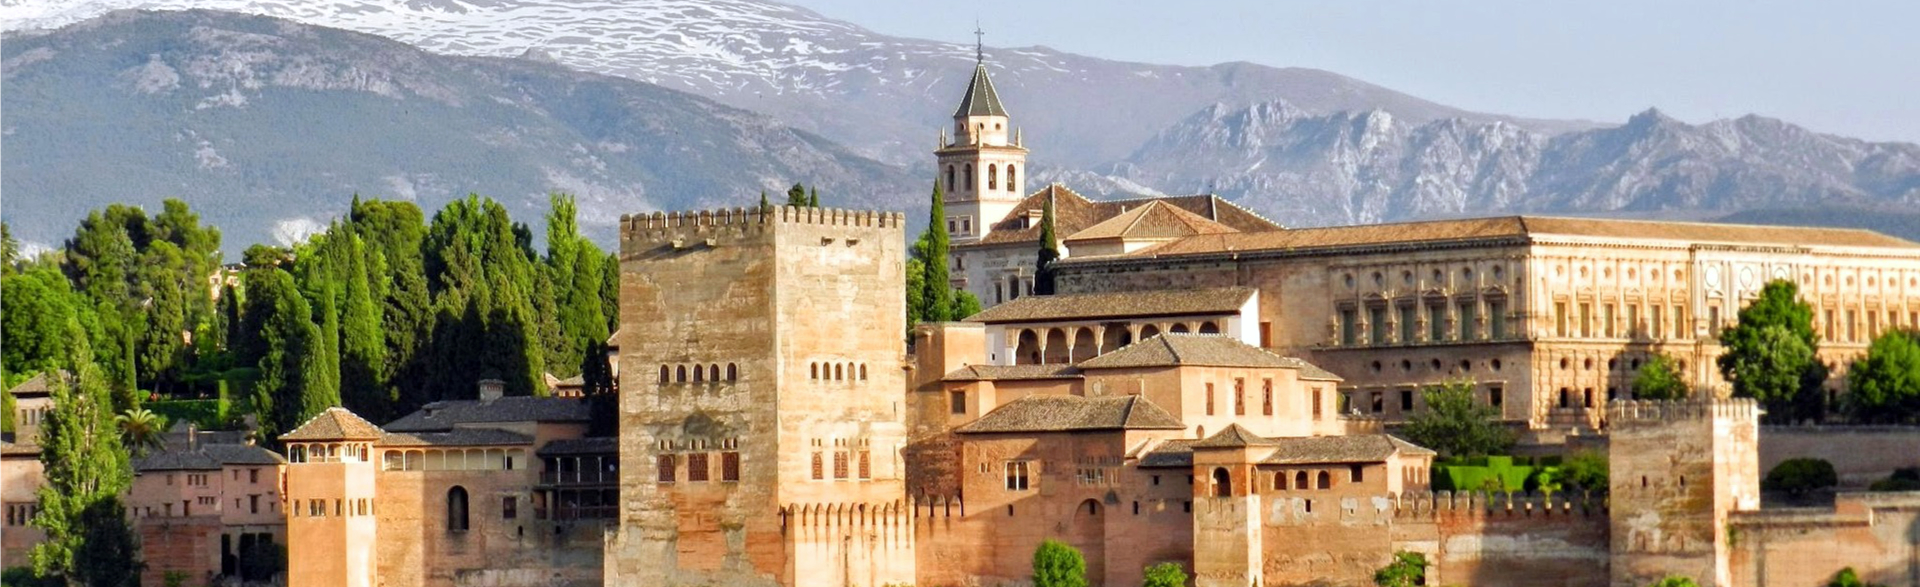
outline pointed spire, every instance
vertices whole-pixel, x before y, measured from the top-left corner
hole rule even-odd
[[[980,29],[976,21],[976,69],[960,105],[954,115],[955,119],[970,116],[1008,116],[989,78],[984,62],[984,31]]]

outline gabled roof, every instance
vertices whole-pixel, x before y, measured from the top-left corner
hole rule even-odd
[[[1383,461],[1394,454],[1419,455],[1434,455],[1434,451],[1413,444],[1386,434],[1356,435],[1274,439],[1275,451],[1260,462],[1267,464],[1363,463]]]
[[[1178,419],[1143,397],[1135,395],[1090,398],[1066,395],[1032,395],[1010,402],[957,429],[961,433],[997,433],[1095,431],[1141,429],[1179,430],[1186,428]]]
[[[1302,379],[1340,381],[1340,377],[1298,358],[1281,356],[1231,337],[1215,334],[1165,333],[1121,348],[1079,363],[1081,369],[1193,366],[1276,368],[1298,369]]]
[[[1040,296],[1024,296],[996,305],[965,319],[970,322],[997,323],[1103,319],[1145,316],[1208,315],[1236,314],[1257,291],[1250,288],[1226,288],[1175,290],[1156,290]]]
[[[1371,246],[1411,243],[1508,240],[1520,242],[1539,237],[1597,238],[1717,244],[1799,246],[1836,246],[1909,249],[1920,248],[1919,244],[1868,230],[1812,227],[1765,226],[1710,223],[1526,216],[1508,216],[1269,231],[1196,235],[1133,253],[1134,257],[1168,257],[1190,255]]]
[[[280,440],[313,441],[340,440],[378,440],[385,434],[380,428],[342,407],[331,407],[317,414],[292,431],[281,435]]]
[[[381,440],[381,445],[398,447],[417,446],[487,446],[530,445],[534,442],[532,437],[510,431],[486,428],[459,428],[451,430],[436,432],[398,432],[386,434]]]
[[[418,410],[387,424],[384,429],[394,432],[419,432],[452,430],[457,424],[523,422],[588,422],[591,417],[589,403],[583,398],[513,396],[488,401],[478,400],[454,400],[431,402]]]
[[[1046,365],[970,365],[947,373],[942,380],[951,382],[972,381],[1039,380],[1052,379],[1077,379],[1081,377],[1079,370],[1070,365],[1060,364],[1048,364]]]
[[[591,437],[585,438],[556,440],[549,442],[538,449],[537,455],[596,454],[613,454],[618,452],[617,438],[611,437]]]
[[[1246,429],[1235,422],[1217,433],[1190,446],[1194,448],[1241,448],[1261,446],[1273,446],[1279,443],[1275,440],[1262,437]]]
[[[977,65],[962,101],[954,115],[955,119],[970,116],[1008,116],[990,80],[986,66],[983,61]]]
[[[173,443],[163,449],[155,451],[132,462],[135,471],[198,470],[216,470],[229,465],[259,465],[263,466],[283,464],[287,461],[277,453],[256,445],[218,443],[214,444],[201,444],[189,450],[184,444]]]
[[[1040,188],[1015,205],[1005,218],[991,220],[990,232],[978,241],[952,245],[956,249],[1009,244],[1038,245],[1040,234],[1040,224],[1037,219],[1027,222],[1028,212],[1042,210],[1050,197],[1054,204],[1056,236],[1074,235],[1104,221],[1154,202],[1160,202],[1242,232],[1280,231],[1282,227],[1223,198],[1209,194],[1176,196],[1163,196],[1094,201],[1058,183]]]
[[[1128,210],[1064,238],[1066,242],[1113,238],[1134,239],[1165,239],[1204,234],[1215,234],[1240,232],[1236,229],[1160,200],[1153,200],[1144,205]]]
[[[50,396],[51,390],[52,377],[56,376],[71,381],[69,374],[63,370],[47,372],[42,372],[6,391],[17,398],[26,397]]]
[[[1192,447],[1200,441],[1189,439],[1172,439],[1159,444],[1139,457],[1138,466],[1144,468],[1152,468],[1171,467],[1186,468],[1192,466]]]

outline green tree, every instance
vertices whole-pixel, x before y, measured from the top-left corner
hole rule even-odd
[[[43,421],[41,441],[44,483],[38,492],[39,511],[32,523],[46,532],[46,540],[34,547],[31,556],[36,574],[65,578],[69,585],[128,587],[137,586],[140,564],[134,544],[134,537],[119,496],[130,486],[130,462],[112,415],[112,393],[103,372],[94,364],[87,344],[76,344],[69,362],[75,369],[73,381],[58,376],[51,381],[52,408]],[[76,341],[85,339],[77,322],[69,327]]]
[[[143,316],[146,323],[136,347],[137,380],[149,388],[165,392],[177,391],[173,384],[178,381],[187,352],[184,336],[189,330],[189,306],[192,302],[193,292],[201,290],[205,275],[198,279],[189,279],[186,260],[178,246],[168,241],[155,240],[141,253],[137,273],[136,294],[143,302],[138,314]]]
[[[1560,480],[1573,485],[1589,495],[1596,493],[1607,493],[1609,486],[1609,463],[1607,455],[1600,451],[1585,450],[1576,452],[1564,459],[1560,468]]]
[[[0,277],[10,276],[15,272],[19,259],[19,241],[12,235],[10,226],[4,222],[0,222]]]
[[[1920,330],[1890,330],[1879,335],[1872,343],[1866,356],[1854,362],[1847,374],[1849,392],[1845,404],[1849,416],[1857,422],[1886,423],[1910,422],[1920,419]]]
[[[1425,584],[1426,570],[1429,564],[1423,553],[1400,551],[1394,553],[1392,562],[1377,570],[1373,577],[1374,584],[1381,587],[1411,587]]]
[[[1159,563],[1145,568],[1144,573],[1143,587],[1185,587],[1188,577],[1187,573],[1178,563],[1170,562]]]
[[[764,214],[770,211],[772,207],[765,190],[763,189],[760,194],[758,209]]]
[[[606,342],[588,339],[584,341],[587,351],[579,368],[583,384],[583,394],[589,402],[590,417],[588,435],[593,436],[613,436],[617,434],[618,406],[617,386],[607,356],[610,351]]]
[[[920,300],[922,307],[918,318],[910,316],[910,322],[941,322],[953,320],[954,293],[948,269],[950,253],[950,239],[944,219],[943,192],[936,181],[931,194],[929,224],[922,238],[925,243],[924,249],[916,247],[915,253],[921,262],[923,274],[920,280],[922,289]]]
[[[292,429],[320,411],[337,404],[338,396],[329,396],[323,380],[322,336],[319,327],[314,324],[311,306],[298,290],[290,273],[276,266],[250,268],[243,279],[248,294],[243,319],[245,325],[238,355],[242,363],[254,367],[258,374],[254,384],[254,407],[259,414],[266,438],[273,438]]]
[[[1427,409],[1414,413],[1402,432],[1410,441],[1435,450],[1444,456],[1454,457],[1476,456],[1505,453],[1517,442],[1514,432],[1500,423],[1498,410],[1474,401],[1474,384],[1469,381],[1456,381],[1424,387],[1421,392]]]
[[[29,374],[63,368],[71,354],[70,346],[74,341],[71,337],[70,324],[81,318],[76,314],[90,309],[89,304],[74,291],[66,277],[52,269],[42,267],[0,278],[0,333],[0,364],[4,364],[8,373]]]
[[[1036,550],[1033,556],[1032,571],[1033,587],[1087,587],[1085,562],[1080,552],[1071,546],[1057,540],[1046,539]]]
[[[1060,258],[1058,237],[1055,224],[1055,206],[1050,194],[1044,207],[1041,225],[1040,244],[1036,262],[1036,272],[1032,292],[1037,295],[1052,295],[1055,291],[1053,262]]]
[[[808,207],[819,208],[820,206],[820,201],[818,197],[817,186],[816,186],[809,189]]]
[[[970,292],[965,290],[956,290],[951,314],[952,320],[962,320],[981,312],[983,308],[979,299]]]
[[[1852,567],[1845,567],[1839,571],[1826,583],[1826,587],[1884,587],[1878,584],[1864,582]]]
[[[1807,458],[1794,458],[1783,461],[1768,472],[1761,484],[1763,490],[1784,492],[1794,497],[1802,497],[1810,492],[1835,486],[1838,481],[1837,474],[1831,463],[1823,459]]]
[[[557,376],[566,377],[574,375],[587,350],[580,345],[585,341],[605,341],[610,335],[606,310],[601,295],[607,256],[589,240],[580,235],[577,220],[577,208],[574,197],[556,194],[550,197],[551,208],[547,218],[547,233],[548,253],[545,261],[556,307],[558,334],[567,342],[549,354],[548,361]]]
[[[115,423],[122,437],[124,444],[134,456],[142,456],[153,450],[164,448],[165,442],[164,436],[167,426],[167,419],[144,408],[140,408],[127,411],[114,416]]]
[[[378,379],[388,387],[387,396],[397,399],[392,413],[408,413],[430,400],[422,380],[428,372],[422,360],[422,352],[433,330],[434,311],[426,274],[424,256],[425,222],[421,210],[411,202],[363,201],[355,197],[349,217],[356,232],[379,257],[385,268],[385,272],[370,272],[369,290],[381,306],[381,328],[386,348]]]
[[[1699,587],[1698,583],[1690,578],[1682,576],[1668,576],[1648,586],[1650,587]]]
[[[1768,420],[1776,422],[1788,422],[1821,417],[1819,402],[1825,397],[1819,390],[1827,371],[1816,359],[1817,343],[1811,322],[1812,308],[1799,300],[1797,284],[1785,279],[1768,282],[1753,302],[1740,311],[1737,325],[1723,330],[1719,338],[1724,350],[1717,362],[1722,373],[1732,385],[1734,396],[1756,398],[1766,407]]]
[[[787,192],[788,199],[787,206],[801,208],[810,207],[808,195],[804,186],[799,183],[795,183]]]
[[[1869,486],[1869,491],[1920,491],[1920,467],[1903,467],[1895,470],[1885,479],[1875,481]]]
[[[436,311],[435,324],[421,373],[414,379],[431,399],[474,398],[476,378],[499,378],[506,382],[509,395],[531,395],[544,390],[545,355],[542,317],[552,315],[543,309],[536,289],[541,280],[531,248],[531,230],[512,221],[503,205],[476,195],[449,203],[433,216],[423,246],[426,272]]]
[[[1654,353],[1636,372],[1632,384],[1633,395],[1634,399],[1657,400],[1670,400],[1683,399],[1689,395],[1688,387],[1674,360],[1664,353]]]

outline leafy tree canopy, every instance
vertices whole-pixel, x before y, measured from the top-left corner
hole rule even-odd
[[[1455,381],[1426,387],[1421,392],[1427,409],[1414,413],[1403,431],[1408,440],[1434,450],[1447,457],[1478,456],[1505,453],[1516,443],[1515,433],[1500,423],[1498,409],[1474,401],[1474,383],[1468,381]]]
[[[1674,360],[1664,353],[1655,353],[1636,372],[1632,383],[1633,397],[1637,399],[1654,400],[1668,400],[1683,399],[1689,395],[1688,387]]]
[[[1412,587],[1425,584],[1426,569],[1429,563],[1423,553],[1401,551],[1394,554],[1392,562],[1376,571],[1373,577],[1374,584],[1380,587]]]
[[[1080,552],[1071,546],[1057,540],[1047,539],[1037,548],[1033,556],[1032,571],[1032,579],[1034,587],[1087,587],[1085,562]]]
[[[1847,374],[1848,390],[1846,410],[1855,421],[1875,423],[1898,423],[1920,421],[1920,330],[1887,330],[1873,341],[1865,357],[1853,363]]]
[[[1188,577],[1187,573],[1178,563],[1170,562],[1159,563],[1145,568],[1144,573],[1143,587],[1185,587]]]
[[[1789,280],[1775,280],[1765,285],[1757,298],[1740,312],[1738,324],[1722,331],[1720,338],[1724,351],[1717,361],[1722,374],[1732,384],[1734,396],[1756,398],[1766,407],[1769,421],[1788,422],[1822,417],[1824,394],[1819,390],[1826,377],[1826,368],[1816,360],[1817,343],[1811,323],[1812,308],[1798,299],[1798,286]]]
[[[1836,472],[1831,463],[1823,459],[1805,458],[1795,458],[1783,461],[1768,472],[1761,484],[1763,489],[1771,491],[1781,491],[1793,496],[1802,496],[1810,492],[1835,486],[1838,481]]]

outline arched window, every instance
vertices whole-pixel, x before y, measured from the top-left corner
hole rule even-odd
[[[469,528],[468,503],[468,493],[462,486],[455,486],[448,490],[447,499],[447,530],[451,532],[466,532]]]
[[[997,165],[993,164],[989,164],[987,174],[987,189],[992,190],[998,189],[997,174]]]
[[[1330,489],[1332,484],[1331,479],[1331,475],[1325,471],[1318,472],[1317,481],[1317,489]]]
[[[704,381],[704,371],[700,365],[694,365],[692,370],[693,376],[693,382],[698,383]]]
[[[1214,495],[1218,497],[1227,497],[1231,495],[1231,480],[1230,475],[1226,469],[1222,467],[1216,467],[1212,473],[1214,488]]]
[[[972,164],[970,163],[965,165],[964,171],[966,176],[965,189],[969,191],[975,189],[974,178],[974,170]]]
[[[860,364],[858,368],[859,370],[859,379],[863,381],[868,380],[867,370],[867,366],[864,364]]]
[[[844,380],[843,366],[839,364],[835,364],[833,367],[833,375],[832,379],[837,381]]]
[[[735,363],[729,363],[726,368],[726,378],[728,382],[736,381],[738,376],[737,367]]]
[[[819,379],[819,365],[816,363],[812,363],[810,366],[810,378],[815,380]]]
[[[720,367],[716,364],[710,364],[708,368],[709,373],[708,377],[709,381],[717,382],[720,381]]]
[[[1286,474],[1282,472],[1275,473],[1273,482],[1275,490],[1288,490],[1287,478]]]
[[[1016,191],[1016,174],[1015,165],[1009,164],[1007,168],[1006,180],[1006,189],[1011,192]]]
[[[1090,516],[1095,516],[1099,515],[1099,502],[1092,499],[1088,499],[1083,501],[1081,510],[1086,514]]]
[[[946,168],[946,181],[945,183],[947,191],[952,191],[955,186],[955,167],[949,164]]]
[[[683,383],[687,382],[687,370],[685,365],[681,365],[676,368],[676,382]]]
[[[670,379],[670,370],[668,366],[664,365],[660,366],[659,382],[663,384],[668,383]]]
[[[1296,473],[1295,478],[1294,488],[1302,490],[1309,489],[1308,474],[1304,471],[1300,471]]]

